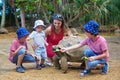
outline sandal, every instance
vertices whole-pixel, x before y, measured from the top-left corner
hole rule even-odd
[[[40,64],[41,68],[45,68],[46,67],[45,64]]]

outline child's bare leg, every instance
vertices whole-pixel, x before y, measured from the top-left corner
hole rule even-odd
[[[36,60],[36,64],[40,65],[38,64],[40,63],[38,59]]]
[[[46,59],[41,59],[41,64],[44,64],[45,60]]]
[[[16,65],[16,71],[22,73],[24,72],[24,70],[21,65],[22,63],[22,61],[25,55],[25,51],[26,50],[23,49],[19,50],[18,55],[17,57],[16,55],[17,59],[17,65],[16,63],[17,67]]]
[[[17,66],[21,66],[22,61],[25,54],[22,54],[18,56]]]
[[[88,69],[88,65],[87,62],[89,61],[85,61],[85,68]]]
[[[41,59],[41,61],[40,65],[42,68],[46,67],[44,63],[45,61],[45,59]]]
[[[41,60],[36,60],[36,69],[41,70],[41,65],[40,67]]]
[[[89,70],[87,62],[89,61],[85,61],[85,68],[87,68],[83,70],[80,74],[81,76],[85,76],[86,74],[90,73],[90,68]]]

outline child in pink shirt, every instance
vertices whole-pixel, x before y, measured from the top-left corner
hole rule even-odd
[[[85,62],[86,67],[80,74],[81,76],[85,76],[86,74],[90,73],[91,69],[92,68],[100,64],[104,64],[104,67],[102,69],[102,74],[107,74],[108,72],[108,63],[107,63],[109,58],[109,54],[108,50],[107,43],[104,37],[100,36],[98,32],[99,25],[96,21],[92,20],[91,20],[86,24],[84,26],[85,33],[87,36],[87,38],[86,38],[79,44],[66,48],[61,49],[62,53],[63,52],[73,49],[78,48],[83,46],[88,45],[89,48],[84,51],[84,55],[89,59],[86,61]]]
[[[35,62],[35,57],[34,59],[35,56],[33,54],[27,53],[27,49],[28,49],[26,41],[26,39],[29,34],[28,30],[24,27],[20,27],[22,28],[19,28],[16,32],[18,38],[14,40],[13,41],[10,48],[9,60],[14,63],[16,64],[16,71],[22,73],[24,73],[24,66],[23,68],[22,63],[27,61],[28,62]]]

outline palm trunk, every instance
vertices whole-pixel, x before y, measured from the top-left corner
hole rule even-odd
[[[4,28],[5,24],[5,14],[6,4],[6,0],[4,0],[3,5],[2,15],[1,24],[0,28]]]
[[[15,9],[14,8],[14,12],[16,24],[17,28],[21,27],[20,26],[18,21],[17,16]]]
[[[21,26],[24,27],[25,27],[25,16],[24,7],[22,3],[21,2],[20,9],[21,21]]]

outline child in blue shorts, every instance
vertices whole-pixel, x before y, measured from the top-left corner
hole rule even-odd
[[[37,60],[36,64],[37,64],[36,68],[39,69],[43,68],[44,66],[45,68],[44,62],[46,58],[47,60],[47,56],[45,44],[47,44],[45,40],[45,32],[42,30],[44,30],[46,26],[45,26],[43,21],[41,20],[36,20],[33,28],[36,30],[32,32],[27,39],[28,40],[32,39],[33,40],[33,44],[37,46],[36,47],[34,50],[36,57],[37,55]]]

